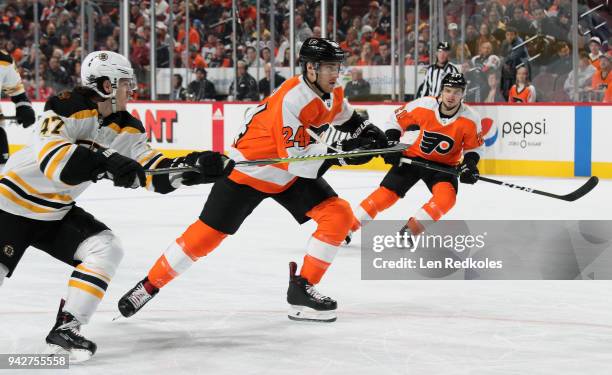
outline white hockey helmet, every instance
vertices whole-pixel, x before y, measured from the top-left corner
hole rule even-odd
[[[129,79],[132,85],[134,84],[134,74],[130,61],[123,56],[117,53],[110,51],[95,51],[88,54],[83,61],[81,67],[81,77],[82,85],[91,89],[104,98],[114,98],[118,84],[120,79]],[[113,91],[109,94],[105,94],[102,89],[102,83],[106,79],[110,80]]]

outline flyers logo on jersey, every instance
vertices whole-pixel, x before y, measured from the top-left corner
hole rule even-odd
[[[454,146],[454,140],[450,137],[440,133],[424,131],[422,139],[420,143],[420,148],[422,152],[426,154],[430,154],[435,151],[440,154],[448,154]]]

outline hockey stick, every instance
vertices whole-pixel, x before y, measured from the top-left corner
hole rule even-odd
[[[562,200],[572,202],[582,197],[595,188],[599,181],[598,177],[592,176],[580,187],[571,193],[564,195],[559,195],[543,191],[498,180],[482,176],[479,176],[479,180],[490,183],[520,190],[525,192]],[[414,160],[407,158],[402,158],[401,163],[413,165],[428,169],[450,174],[459,177],[459,171],[453,168],[449,168],[418,160]]]
[[[238,161],[235,165],[242,166],[263,166],[282,163],[301,162],[319,160],[345,158],[393,153],[404,151],[409,145],[400,143],[396,145],[388,148],[378,149],[358,150],[338,152],[322,154],[318,154],[281,158],[275,158]],[[146,175],[156,175],[172,173],[187,172],[196,172],[200,170],[195,167],[173,167],[168,168],[162,168],[145,170]]]

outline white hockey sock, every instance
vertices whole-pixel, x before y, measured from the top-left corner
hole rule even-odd
[[[75,259],[83,262],[76,267],[71,276],[68,285],[68,292],[65,305],[63,310],[70,313],[83,324],[87,323],[96,310],[105,293],[111,279],[114,275],[123,255],[123,251],[117,239],[111,231],[104,231],[89,238],[82,243],[75,254]]]
[[[359,221],[360,224],[363,228],[364,222],[365,221],[370,221],[374,219],[365,211],[361,205],[359,205],[354,211],[355,216]]]
[[[322,241],[314,237],[311,237],[307,245],[307,255],[308,255],[326,263],[331,264],[333,261],[338,251],[339,247]]]

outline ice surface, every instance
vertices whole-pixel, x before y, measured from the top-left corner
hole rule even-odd
[[[79,374],[407,374],[612,374],[612,281],[361,281],[360,273],[359,237],[352,246],[341,250],[318,290],[339,300],[339,320],[331,324],[300,323],[287,320],[285,297],[289,260],[302,261],[305,243],[314,227],[311,222],[301,227],[273,200],[265,201],[246,221],[239,232],[167,287],[135,317],[112,322],[118,298],[145,275],[149,268],[170,242],[197,218],[210,186],[187,188],[166,196],[114,188],[109,184],[96,184],[81,197],[79,204],[110,226],[122,240],[127,253],[95,317],[82,331],[99,345],[94,359],[65,371],[21,370],[18,374],[70,373]],[[28,250],[13,277],[0,286],[0,353],[38,352],[44,349],[44,338],[53,323],[59,300],[64,294],[71,269],[36,250]],[[591,194],[571,204],[483,183],[461,187],[458,203],[447,219],[612,219],[612,181],[603,181]],[[327,179],[340,195],[356,205],[376,187],[384,174],[376,172],[331,171]],[[429,198],[424,184],[418,184],[404,199],[378,217],[382,219],[406,219]],[[578,187],[584,179],[542,179],[507,177],[507,181],[564,194]]]

